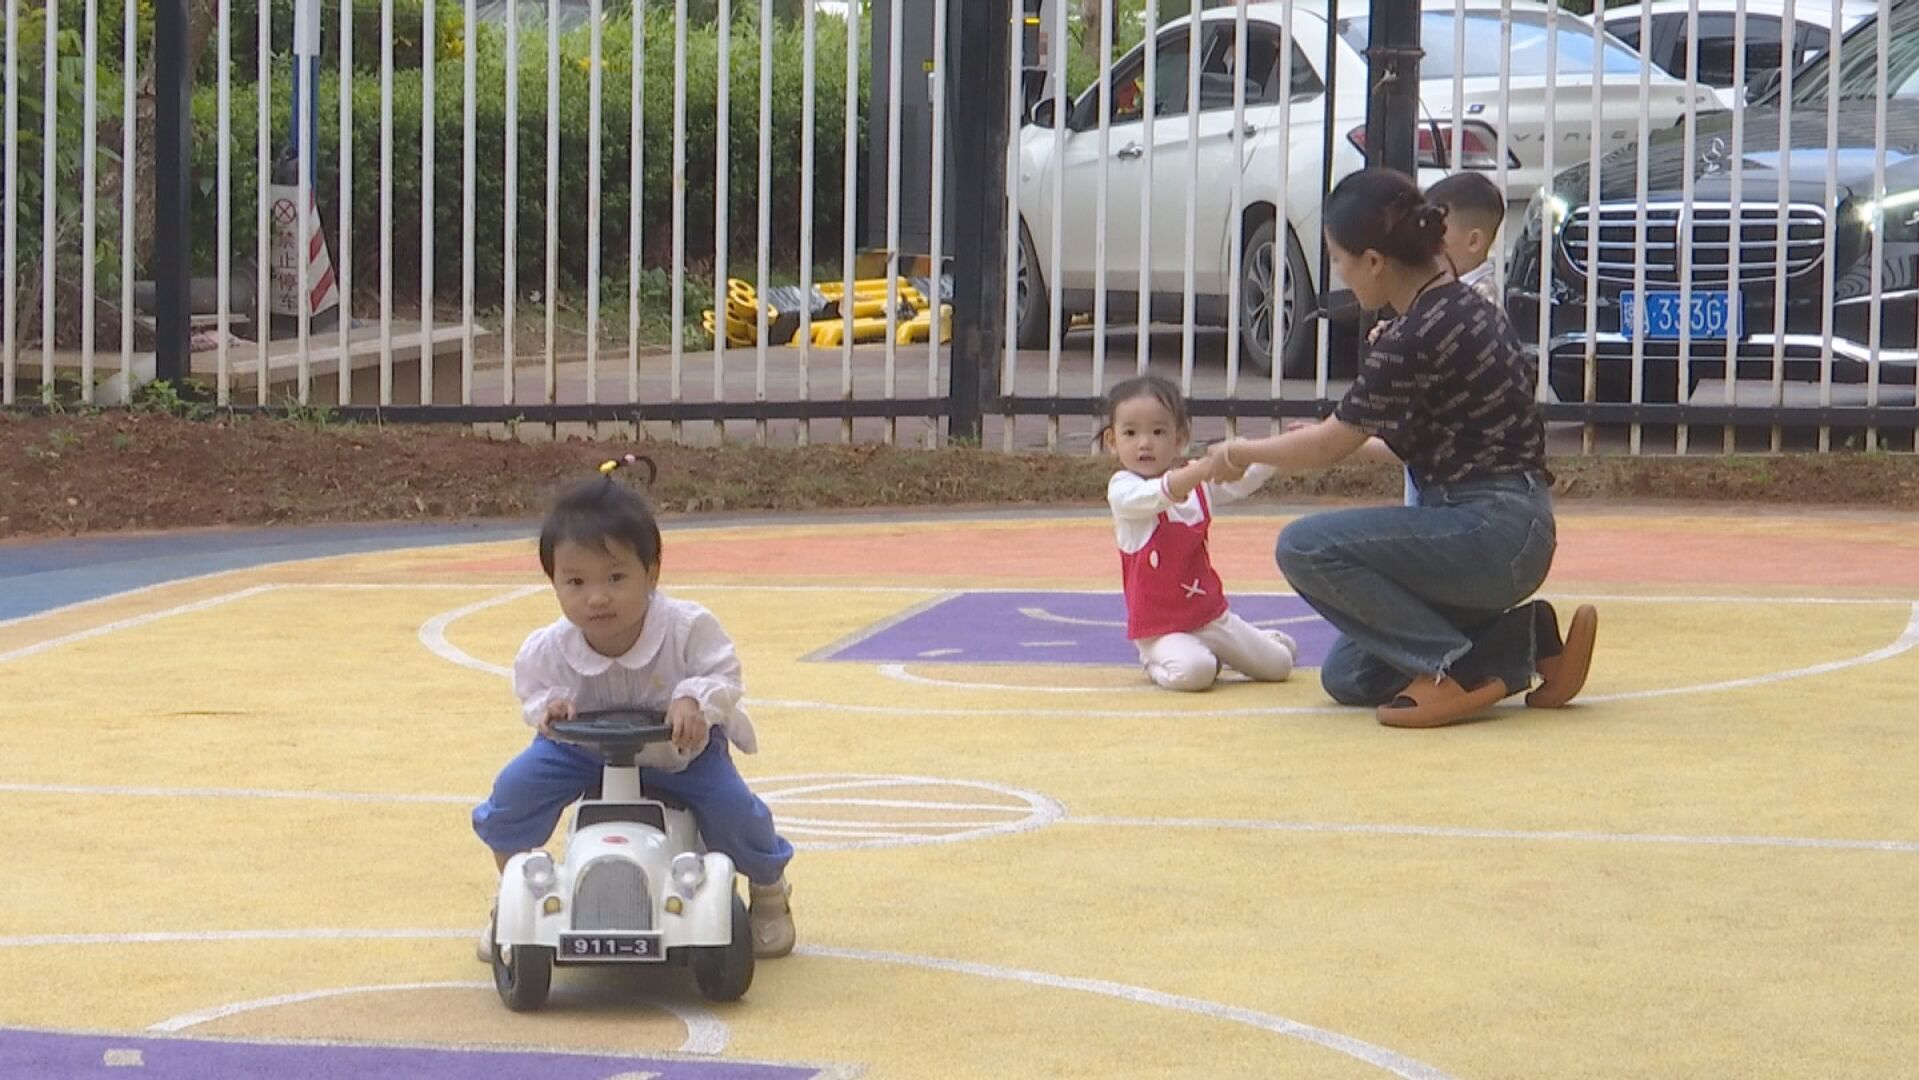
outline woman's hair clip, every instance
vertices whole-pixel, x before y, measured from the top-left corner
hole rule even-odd
[[[643,455],[627,454],[618,458],[605,461],[599,467],[599,472],[611,483],[615,472],[622,468],[628,468],[636,466],[644,466],[647,474],[643,485],[650,489],[657,478],[658,470],[655,461]]]

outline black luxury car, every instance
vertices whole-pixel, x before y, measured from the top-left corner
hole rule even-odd
[[[1643,401],[1677,400],[1682,337],[1687,338],[1689,393],[1701,379],[1724,377],[1728,351],[1736,357],[1738,379],[1771,379],[1776,358],[1786,380],[1818,381],[1825,352],[1825,298],[1831,289],[1832,380],[1863,383],[1876,362],[1880,383],[1912,385],[1919,362],[1919,0],[1898,0],[1840,41],[1836,153],[1829,146],[1828,112],[1831,51],[1797,70],[1790,86],[1789,135],[1781,150],[1782,95],[1778,78],[1757,86],[1744,110],[1739,162],[1733,161],[1733,113],[1699,116],[1689,162],[1683,124],[1601,159],[1597,205],[1591,198],[1591,163],[1561,172],[1531,205],[1513,247],[1506,304],[1523,340],[1540,338],[1541,248],[1550,257],[1549,369],[1553,389],[1561,401],[1586,401],[1585,357],[1592,351],[1595,401],[1628,400],[1636,346],[1644,358]],[[1885,195],[1875,199],[1878,21],[1887,19]],[[1879,290],[1873,288],[1873,240],[1881,228]],[[1871,350],[1873,308],[1879,308],[1879,349]],[[1828,200],[1828,162],[1836,164],[1836,197]],[[1640,153],[1646,157],[1646,198],[1639,199]],[[1683,194],[1686,172],[1694,178],[1689,209]],[[1596,278],[1596,298],[1588,331],[1589,288]]]

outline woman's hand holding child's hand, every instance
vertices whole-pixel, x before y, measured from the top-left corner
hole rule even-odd
[[[538,725],[539,734],[552,738],[551,725],[556,722],[572,720],[576,715],[576,706],[571,700],[562,698],[547,703],[545,714]]]
[[[1213,482],[1224,483],[1236,482],[1244,477],[1247,465],[1231,462],[1228,457],[1228,449],[1234,440],[1230,438],[1210,447],[1208,451],[1208,460],[1212,470]]]
[[[698,701],[687,696],[672,700],[667,711],[667,719],[672,731],[672,743],[683,752],[696,753],[702,749],[707,737],[709,727],[702,708]]]

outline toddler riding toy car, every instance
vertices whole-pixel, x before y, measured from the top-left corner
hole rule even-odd
[[[663,711],[605,709],[551,724],[552,738],[594,749],[605,757],[601,791],[578,802],[568,833],[564,863],[539,850],[514,855],[503,869],[494,916],[492,965],[497,991],[509,1010],[535,1011],[546,1002],[555,965],[690,965],[702,995],[714,1001],[735,1001],[749,989],[755,968],[746,906],[734,889],[734,863],[724,854],[705,851],[691,813],[684,806],[645,796],[639,781],[640,765],[674,767],[686,758],[673,744]]]

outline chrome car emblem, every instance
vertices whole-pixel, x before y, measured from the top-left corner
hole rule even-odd
[[[1725,171],[1728,148],[1724,138],[1714,136],[1700,155],[1701,175],[1715,175]]]

